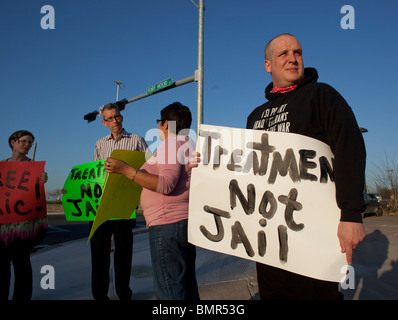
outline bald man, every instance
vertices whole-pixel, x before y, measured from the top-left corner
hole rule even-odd
[[[269,101],[258,107],[248,116],[246,129],[290,132],[317,139],[329,145],[335,157],[334,166],[334,173],[337,203],[341,211],[341,216],[336,236],[339,240],[342,252],[346,253],[347,265],[352,263],[352,251],[364,237],[364,231],[361,212],[365,209],[363,197],[366,155],[363,138],[354,115],[350,107],[341,95],[333,88],[326,84],[317,82],[318,77],[317,70],[313,68],[304,68],[302,48],[299,41],[291,34],[281,34],[274,38],[266,45],[264,66],[267,72],[271,74],[272,82],[265,88],[265,96]],[[257,262],[257,274],[261,299],[342,299],[343,295],[338,291],[338,283],[317,280],[265,265]],[[281,122],[275,123],[271,118],[270,108],[283,108],[285,114]]]

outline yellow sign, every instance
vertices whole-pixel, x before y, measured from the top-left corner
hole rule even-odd
[[[112,173],[107,176],[105,183],[101,201],[97,211],[95,219],[92,226],[88,240],[90,240],[97,228],[103,223],[111,219],[129,219],[132,213],[139,204],[142,187],[129,179],[123,175]],[[114,159],[123,160],[131,166],[135,168],[140,168],[145,162],[147,158],[151,157],[151,154],[143,152],[127,150],[114,150],[110,157]]]

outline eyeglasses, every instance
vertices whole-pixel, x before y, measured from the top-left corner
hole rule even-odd
[[[121,115],[116,115],[107,119],[104,119],[104,121],[109,122],[113,122],[113,120],[120,121],[122,117]]]
[[[163,121],[161,120],[156,120],[157,124],[158,124]]]
[[[29,140],[18,140],[19,143],[24,144],[32,145],[33,143],[33,141]]]

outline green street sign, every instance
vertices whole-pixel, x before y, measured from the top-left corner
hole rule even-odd
[[[163,89],[173,84],[173,79],[171,78],[169,78],[156,84],[148,88],[147,89],[147,94],[151,94],[155,92]]]

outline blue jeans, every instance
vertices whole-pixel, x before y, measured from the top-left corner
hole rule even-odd
[[[178,222],[170,224],[149,227],[149,236],[153,275],[155,292],[158,300],[198,300],[199,296],[195,270],[196,248],[188,242],[187,227],[187,220],[183,220]]]

